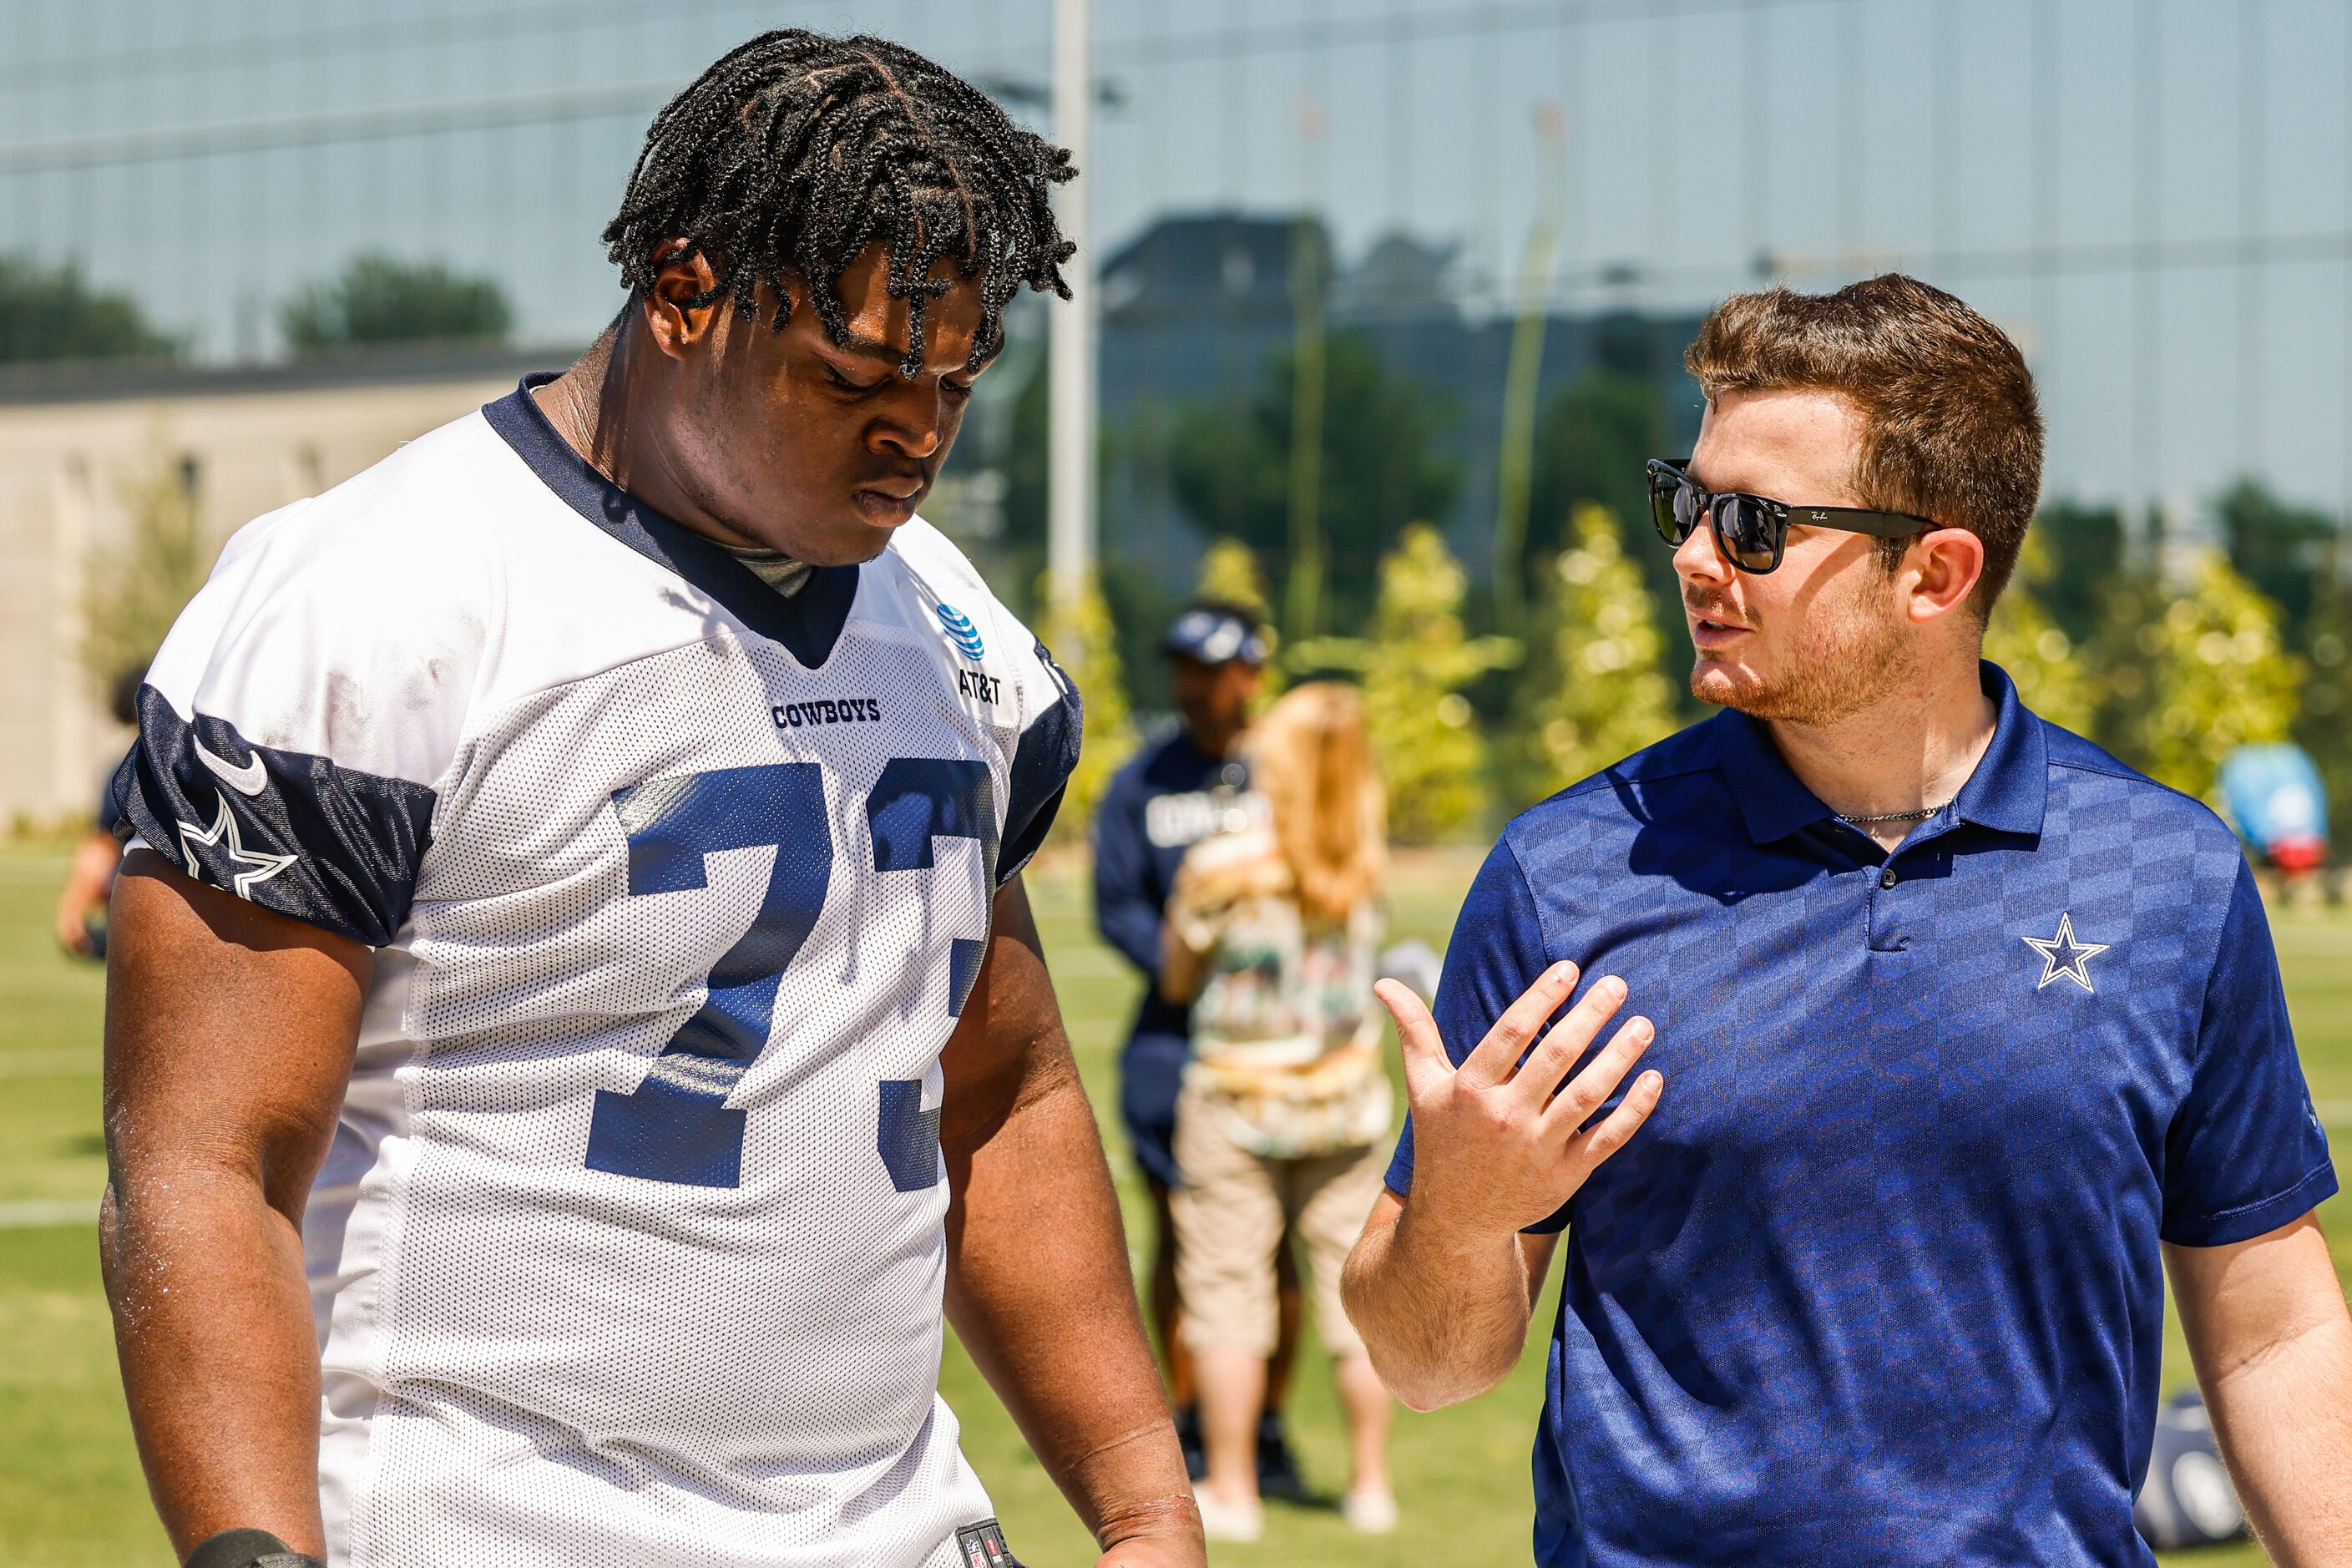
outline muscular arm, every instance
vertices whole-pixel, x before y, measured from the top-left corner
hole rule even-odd
[[[367,948],[196,883],[142,849],[127,859],[111,904],[103,1091],[110,1178],[101,1215],[101,1257],[132,1425],[155,1502],[175,1547],[184,1553],[213,1532],[241,1527],[267,1530],[299,1551],[324,1554],[317,1482],[319,1354],[303,1268],[300,1221],[308,1187],[331,1142],[348,1078],[373,956]]]
[[[2281,1568],[2333,1568],[2352,1562],[2352,1321],[2323,1236],[2312,1214],[2241,1244],[2207,1247],[2168,1246],[2165,1250],[2181,1320],[2224,1457],[2258,1538]]]
[[[1077,1077],[1023,886],[1016,879],[997,895],[989,956],[942,1058],[945,1089],[940,1136],[953,1196],[948,1217],[947,1311],[963,1342],[1075,1509],[1106,1549],[1105,1565],[1197,1564],[1205,1561],[1196,1510],[1138,1310],[1119,1216],[1093,1114]]]

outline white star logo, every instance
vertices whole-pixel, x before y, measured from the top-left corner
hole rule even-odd
[[[224,847],[230,862],[251,868],[235,874],[232,889],[238,898],[250,899],[254,886],[273,879],[296,863],[297,857],[247,850],[242,844],[236,823],[224,796],[217,794],[218,810],[215,821],[207,831],[184,820],[177,820],[184,853],[192,876],[203,863],[197,853],[197,846]]]
[[[2038,991],[2063,976],[2076,983],[2087,993],[2095,993],[2087,971],[2087,961],[2113,944],[2082,943],[2075,939],[2070,913],[2063,913],[2055,937],[2047,940],[2024,937],[2021,939],[2042,955],[2046,968],[2036,987]]]

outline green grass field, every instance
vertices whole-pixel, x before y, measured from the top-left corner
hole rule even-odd
[[[0,852],[0,1541],[19,1568],[137,1568],[171,1560],[148,1505],[119,1394],[89,1223],[61,1218],[93,1212],[103,1173],[96,1088],[102,975],[55,952],[47,917],[64,863],[56,854]],[[1506,1563],[1527,1561],[1530,1500],[1528,1460],[1550,1306],[1538,1313],[1535,1348],[1504,1387],[1477,1403],[1424,1416],[1402,1415],[1394,1445],[1403,1527],[1387,1539],[1355,1537],[1330,1509],[1272,1508],[1263,1544],[1217,1548],[1216,1560],[1239,1564]],[[1090,935],[1082,883],[1068,868],[1038,873],[1032,884],[1076,1047],[1133,1218],[1139,1194],[1120,1149],[1112,1083],[1115,1045],[1136,987],[1121,963]],[[966,1449],[993,1493],[1016,1551],[1038,1566],[1091,1563],[1092,1547],[975,1372],[951,1344],[942,1384],[964,1424]],[[2352,1101],[2352,919],[2281,914],[2276,932],[2314,1093],[2337,1111]],[[1446,855],[1408,861],[1400,877],[1397,930],[1442,944],[1475,858]],[[1334,1493],[1346,1479],[1338,1413],[1319,1357],[1305,1357],[1293,1405],[1295,1435],[1311,1481]],[[2340,1271],[2352,1276],[2352,1209],[2337,1198],[2324,1212]],[[2262,1563],[2260,1552],[2242,1546],[2183,1555],[2171,1561],[2210,1568]],[[2168,1389],[2189,1375],[2175,1335],[2165,1372]]]

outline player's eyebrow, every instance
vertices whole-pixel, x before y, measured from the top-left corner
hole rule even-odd
[[[878,340],[857,336],[852,336],[835,346],[862,358],[887,359],[895,363],[904,356],[904,352]]]

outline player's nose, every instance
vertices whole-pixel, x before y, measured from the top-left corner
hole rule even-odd
[[[945,391],[937,382],[919,381],[903,388],[885,418],[873,426],[871,444],[876,449],[897,458],[925,461],[938,453],[943,444],[948,421]]]

